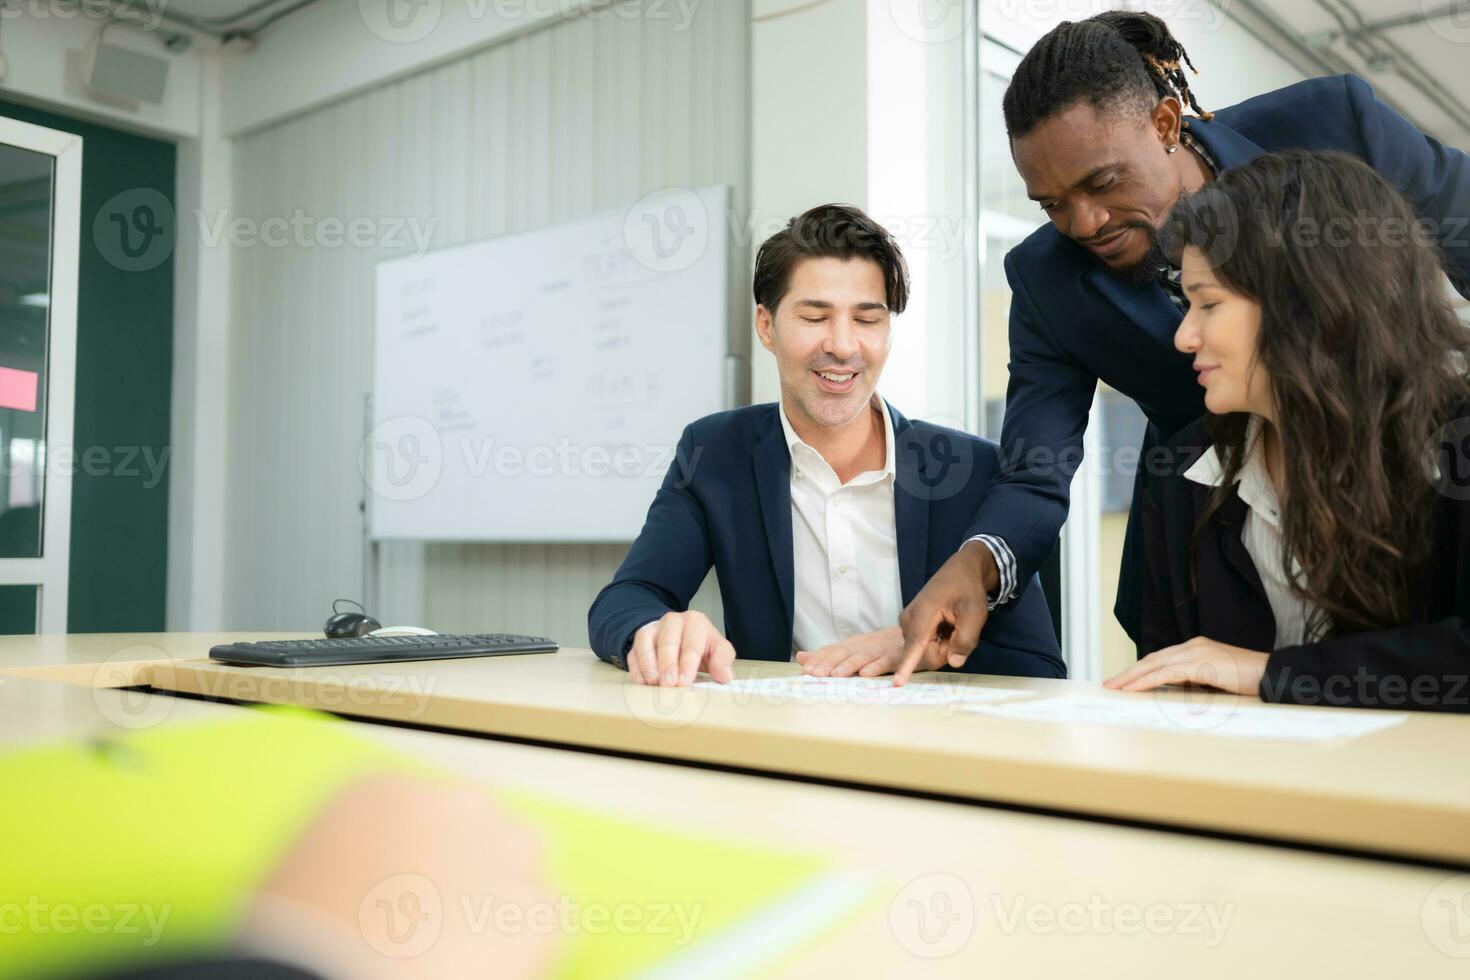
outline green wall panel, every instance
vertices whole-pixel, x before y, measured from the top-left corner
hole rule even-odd
[[[82,136],[83,140],[82,209],[77,338],[77,361],[68,629],[72,632],[153,631],[163,630],[166,584],[171,371],[172,367],[174,210],[176,148],[173,144],[113,130],[20,105],[0,102],[0,115]]]

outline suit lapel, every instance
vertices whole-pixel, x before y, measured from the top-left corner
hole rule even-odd
[[[1232,569],[1243,581],[1257,600],[1265,619],[1258,617],[1248,624],[1241,625],[1250,635],[1243,643],[1253,649],[1272,649],[1275,638],[1275,619],[1260,574],[1242,539],[1242,531],[1249,507],[1233,492],[1215,514],[1212,522],[1218,536],[1218,546]]]
[[[1265,592],[1259,573],[1242,540],[1242,531],[1248,508],[1238,495],[1232,494],[1215,514],[1216,531],[1220,536],[1220,548],[1233,570],[1257,593],[1264,598]]]
[[[778,415],[772,413],[770,429],[757,444],[752,456],[755,483],[769,552],[783,603],[785,619],[784,635],[791,636],[794,620],[794,555],[791,508],[790,473],[791,460]]]
[[[1172,350],[1174,335],[1183,316],[1163,288],[1157,282],[1137,283],[1128,282],[1109,272],[1102,265],[1096,265],[1085,274],[1085,278],[1091,287],[1107,299],[1153,341]]]
[[[1264,149],[1225,124],[1218,122],[1208,122],[1199,118],[1189,117],[1182,123],[1191,136],[1203,144],[1223,172],[1248,163],[1265,153]]]
[[[914,432],[912,425],[899,411],[889,406],[893,424],[895,447],[895,478],[894,495],[896,540],[898,553],[902,604],[907,606],[926,582],[927,574],[929,515],[929,496],[918,491],[927,486],[927,448]]]

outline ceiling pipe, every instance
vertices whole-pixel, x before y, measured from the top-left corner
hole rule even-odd
[[[1470,15],[1470,0],[1457,0],[1459,1],[1413,14],[1408,14],[1371,21],[1364,21],[1357,27],[1345,30],[1324,32],[1307,36],[1312,43],[1328,43],[1353,37],[1369,37],[1402,27],[1416,26],[1447,17],[1463,15]]]
[[[1436,105],[1462,129],[1470,133],[1470,108],[1438,79],[1423,69],[1392,37],[1360,33],[1367,22],[1350,0],[1316,0],[1317,5],[1337,21],[1345,36],[1345,42],[1364,62],[1370,71],[1392,71]]]
[[[169,11],[166,5],[156,15],[159,20],[207,36],[223,44],[249,45],[264,30],[286,16],[319,0],[297,0],[293,4],[283,0],[257,0],[246,8],[228,17],[198,17]],[[136,19],[137,11],[128,0],[119,0],[108,7],[108,14],[112,19],[125,23]],[[177,35],[170,35],[164,38],[166,47]],[[258,20],[250,21],[258,15],[262,15]]]
[[[1365,64],[1357,65],[1332,48],[1326,33],[1307,35],[1300,33],[1257,0],[1232,0],[1228,4],[1212,0],[1227,16],[1307,75],[1339,74],[1391,69],[1423,96],[1438,106],[1458,125],[1470,132],[1470,113],[1453,94],[1439,86],[1441,91],[1431,91],[1425,84],[1436,80],[1416,78],[1409,73],[1418,68],[1390,38],[1370,36],[1349,40],[1349,46]],[[1377,92],[1379,99],[1423,129],[1428,130],[1414,112],[1386,92]],[[1339,30],[1330,33],[1335,36],[1347,34],[1351,29],[1341,13],[1316,0],[1338,22]],[[1388,50],[1368,48],[1365,55],[1363,46],[1375,43],[1389,45]]]

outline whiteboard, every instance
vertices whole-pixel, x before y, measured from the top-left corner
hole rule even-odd
[[[359,451],[359,466],[368,485],[368,525],[371,538],[434,541],[629,541],[636,537],[687,423],[724,408],[729,305],[727,187],[655,193],[634,205],[559,226],[380,263],[376,266],[375,359],[370,429]]]

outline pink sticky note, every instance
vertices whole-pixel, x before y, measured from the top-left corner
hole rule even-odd
[[[0,367],[0,407],[30,412],[35,412],[37,405],[38,376],[36,372]]]

